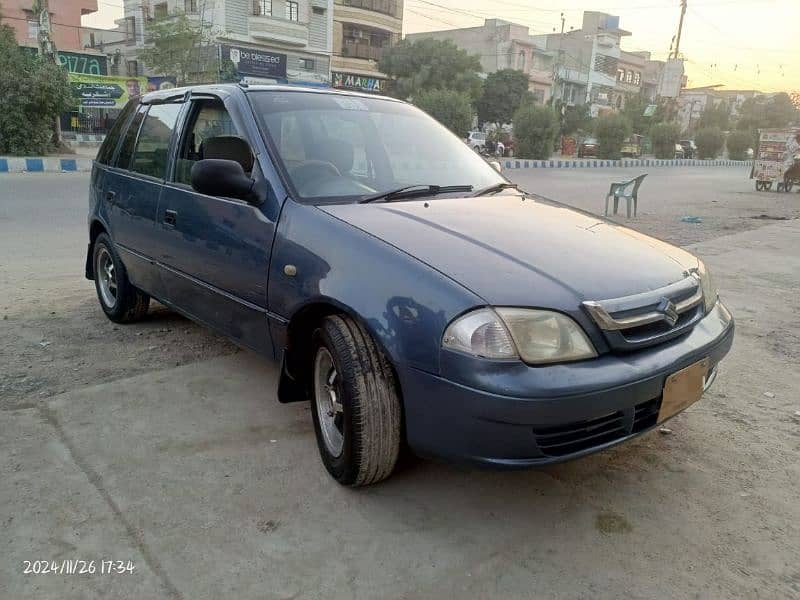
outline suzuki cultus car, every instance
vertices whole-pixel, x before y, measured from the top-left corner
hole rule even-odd
[[[91,175],[87,277],[94,280],[102,311],[116,323],[144,318],[151,298],[282,365],[277,395],[281,402],[310,401],[320,455],[327,470],[340,484],[366,485],[388,477],[405,446],[419,455],[500,467],[526,467],[572,459],[624,442],[657,426],[698,400],[717,375],[718,364],[731,347],[735,326],[703,262],[688,252],[591,215],[517,189],[458,138],[414,106],[392,99],[341,92],[276,86],[215,85],[153,92],[127,105],[100,150]]]

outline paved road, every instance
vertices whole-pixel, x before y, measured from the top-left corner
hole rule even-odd
[[[615,450],[564,465],[535,471],[495,473],[424,462],[409,465],[386,483],[359,491],[339,488],[328,478],[317,456],[308,407],[275,402],[276,368],[163,309],[142,324],[121,327],[102,318],[91,283],[82,279],[87,177],[66,175],[0,177],[0,448],[1,598],[430,598],[456,594],[464,598],[727,597],[796,597],[800,592],[800,467],[798,463],[800,330],[797,323],[800,232],[797,195],[754,194],[745,173],[709,169],[651,174],[635,226],[687,244],[707,259],[737,320],[737,341],[708,397],[671,422],[672,436],[651,434]],[[586,172],[545,171],[518,177],[526,187],[598,212],[605,187],[624,170]],[[133,575],[24,575],[24,560],[129,559],[137,566]],[[700,226],[679,222],[684,213],[703,216]],[[790,220],[752,219],[762,214]]]

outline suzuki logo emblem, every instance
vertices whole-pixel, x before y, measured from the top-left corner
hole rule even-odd
[[[680,316],[677,311],[676,306],[673,302],[666,298],[663,298],[659,304],[658,310],[663,313],[663,317],[666,323],[672,328],[677,322]]]

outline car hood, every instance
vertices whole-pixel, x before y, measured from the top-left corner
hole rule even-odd
[[[697,266],[697,259],[681,249],[592,215],[549,201],[515,195],[498,195],[474,198],[449,198],[391,203],[331,205],[319,207],[329,214],[373,235],[431,266],[494,305],[534,306],[574,310],[581,301],[614,298],[652,290],[683,279],[687,269]]]

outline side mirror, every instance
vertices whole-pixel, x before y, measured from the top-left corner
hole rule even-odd
[[[212,196],[218,196],[241,199],[255,204],[255,195],[253,191],[255,181],[246,175],[241,164],[237,161],[222,159],[205,159],[197,161],[192,167],[190,175],[192,188],[200,193]]]
[[[490,161],[489,163],[497,172],[502,173],[502,166],[500,162],[498,161]]]

